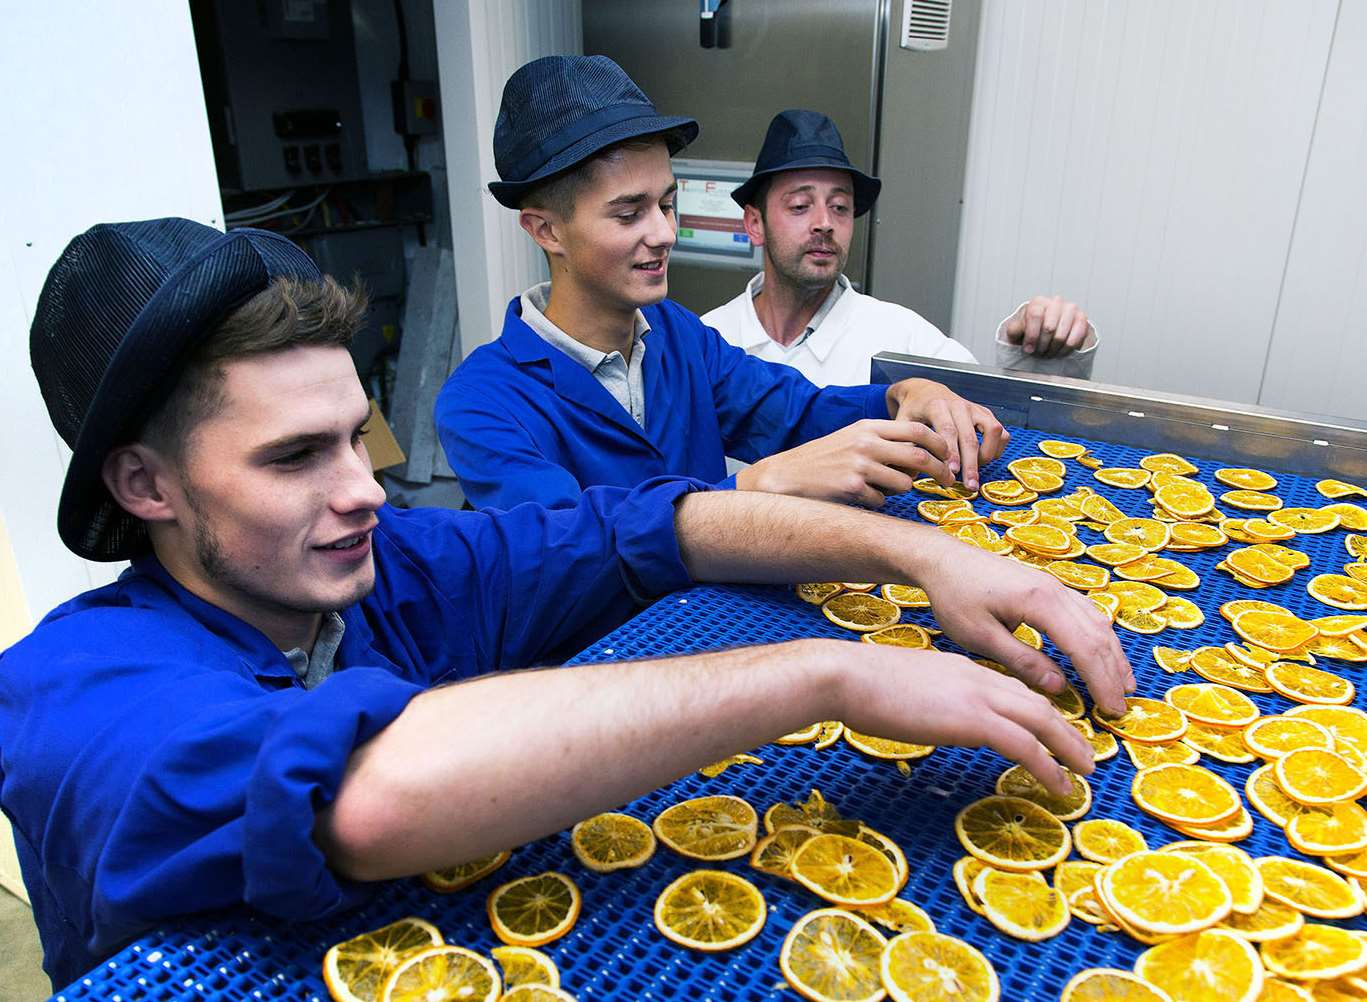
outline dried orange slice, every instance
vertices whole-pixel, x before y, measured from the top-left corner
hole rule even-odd
[[[1251,942],[1263,942],[1294,935],[1305,923],[1304,915],[1290,906],[1265,898],[1257,911],[1250,915],[1233,912],[1218,927]]]
[[[1277,479],[1264,471],[1247,468],[1221,468],[1214,472],[1215,479],[1224,484],[1236,489],[1266,491],[1274,489],[1278,483]]]
[[[1047,563],[1043,569],[1069,587],[1082,591],[1087,591],[1106,586],[1110,580],[1110,573],[1105,568],[1060,560]]]
[[[1241,692],[1231,687],[1213,683],[1194,683],[1174,686],[1168,690],[1164,697],[1165,702],[1179,709],[1191,721],[1225,727],[1243,727],[1257,719],[1261,712],[1255,703]]]
[[[1068,533],[1054,526],[1034,524],[1032,525],[1014,526],[1006,530],[1006,538],[1027,551],[1042,555],[1056,555],[1066,552],[1071,548],[1072,540]]]
[[[649,860],[656,848],[656,839],[649,826],[640,820],[624,814],[610,812],[597,815],[576,824],[571,831],[571,847],[576,857],[583,866],[596,872],[610,872],[618,869],[639,867]]]
[[[577,885],[568,877],[554,870],[523,877],[498,886],[488,897],[486,909],[495,935],[505,944],[537,947],[556,940],[568,933],[578,918],[581,907],[581,897]]]
[[[754,808],[741,798],[727,795],[717,795],[690,799],[671,806],[656,817],[652,827],[658,839],[671,849],[686,857],[709,861],[731,859],[746,855],[753,849],[757,840],[758,819]]]
[[[1083,498],[1079,504],[1079,509],[1087,519],[1107,525],[1126,517],[1123,511],[1117,507],[1101,494],[1090,494]]]
[[[1316,490],[1326,498],[1333,499],[1353,495],[1367,496],[1367,491],[1363,488],[1341,480],[1331,479],[1324,479],[1316,483]]]
[[[1232,624],[1234,631],[1251,644],[1276,652],[1291,651],[1314,638],[1317,634],[1316,627],[1290,614],[1252,610],[1238,614]]]
[[[1323,506],[1320,510],[1326,513],[1331,513],[1339,516],[1339,528],[1359,532],[1367,529],[1367,510],[1356,504],[1342,503]]]
[[[323,979],[335,1002],[371,1002],[378,998],[387,980],[403,959],[444,942],[440,930],[425,920],[410,916],[332,946],[325,955],[323,965]]]
[[[1274,543],[1255,543],[1249,549],[1264,554],[1294,570],[1302,569],[1309,566],[1311,562],[1309,555],[1300,550]]]
[[[1232,899],[1232,912],[1240,914],[1253,916],[1263,904],[1264,890],[1261,875],[1248,854],[1235,846],[1196,840],[1173,843],[1163,847],[1162,851],[1179,853],[1198,858],[1210,868],[1229,888]]]
[[[888,940],[864,919],[838,907],[810,911],[795,923],[785,939],[779,955],[780,968],[788,985],[811,1002],[879,1002],[886,994],[881,974],[881,966]]]
[[[994,504],[1009,506],[1027,504],[1038,500],[1038,494],[1030,490],[1016,480],[989,481],[980,486],[980,494],[986,500]]]
[[[1092,887],[1095,875],[1101,870],[1101,863],[1089,860],[1065,860],[1056,867],[1054,874],[1054,885],[1064,897],[1068,898],[1079,889]]]
[[[1112,543],[1130,543],[1151,552],[1155,552],[1167,545],[1170,540],[1170,526],[1155,519],[1137,518],[1125,518],[1108,525],[1103,535]]]
[[[1367,969],[1367,938],[1344,929],[1317,923],[1306,923],[1297,933],[1287,938],[1266,943],[1261,948],[1263,962],[1269,971],[1284,978],[1321,980],[1338,978]]]
[[[1094,722],[1122,738],[1139,743],[1159,744],[1178,740],[1186,731],[1188,723],[1181,711],[1159,700],[1143,697],[1126,697],[1127,710],[1122,716],[1113,718],[1104,717],[1094,709],[1092,714]]]
[[[1143,457],[1139,462],[1139,466],[1154,473],[1162,473],[1182,476],[1199,472],[1198,468],[1188,460],[1179,455],[1171,453],[1159,453]]]
[[[796,586],[795,590],[797,597],[810,604],[820,605],[830,598],[840,593],[843,589],[843,585],[836,583],[804,583]]]
[[[1237,814],[1242,804],[1237,791],[1218,775],[1198,765],[1166,764],[1138,771],[1132,782],[1131,791],[1134,801],[1145,811],[1162,820],[1185,825],[1213,826]]]
[[[1085,554],[1098,562],[1111,566],[1116,566],[1126,564],[1142,558],[1148,551],[1143,548],[1132,543],[1107,543],[1088,546]]]
[[[788,746],[806,744],[816,740],[821,730],[821,722],[816,722],[798,731],[791,732],[776,739],[775,743]]]
[[[790,869],[792,860],[798,848],[810,838],[820,833],[818,829],[807,825],[791,825],[779,829],[759,839],[750,856],[750,866],[765,872],[791,880]]]
[[[861,640],[868,643],[879,644],[917,650],[932,648],[932,637],[924,627],[914,624],[899,623],[894,625],[863,634]]]
[[[1300,748],[1286,753],[1274,761],[1274,773],[1278,784],[1289,797],[1305,806],[1322,806],[1342,801],[1355,800],[1367,792],[1367,776],[1335,752],[1314,748]]]
[[[1296,909],[1305,915],[1320,918],[1350,918],[1362,913],[1362,902],[1357,893],[1344,877],[1316,864],[1280,856],[1259,857],[1255,862],[1263,878],[1267,897]]]
[[[1088,450],[1085,445],[1059,440],[1041,440],[1037,447],[1047,456],[1057,459],[1065,459],[1076,458],[1085,454]]]
[[[860,821],[844,818],[834,804],[827,801],[818,789],[813,788],[806,800],[798,804],[776,803],[766,811],[763,819],[766,832],[771,833],[792,825],[809,826],[823,832],[857,836],[862,829]]]
[[[1253,826],[1252,817],[1245,807],[1241,806],[1236,814],[1225,820],[1216,824],[1199,826],[1170,822],[1166,822],[1176,830],[1192,839],[1214,842],[1229,843],[1240,841],[1252,834]]]
[[[422,876],[423,883],[430,889],[440,893],[452,893],[471,885],[501,867],[510,857],[508,850],[489,856],[442,870],[426,872]]]
[[[1284,716],[1311,720],[1320,724],[1330,731],[1335,740],[1335,750],[1346,757],[1344,745],[1355,746],[1361,749],[1367,749],[1367,713],[1355,707],[1315,705],[1300,705],[1286,710]]]
[[[1287,837],[1292,846],[1304,854],[1326,856],[1367,850],[1367,812],[1355,802],[1343,802],[1320,808],[1306,809],[1292,816],[1286,826]]]
[[[1172,674],[1184,672],[1189,669],[1192,652],[1165,646],[1155,646],[1151,650],[1155,663],[1166,672]]]
[[[1245,510],[1271,512],[1282,508],[1285,504],[1280,497],[1272,494],[1250,489],[1241,489],[1225,492],[1219,497],[1222,502],[1236,508]]]
[[[1252,771],[1245,781],[1245,791],[1250,801],[1261,814],[1273,823],[1282,827],[1286,826],[1292,817],[1309,809],[1299,804],[1287,796],[1277,783],[1272,765],[1268,764]]]
[[[1169,627],[1180,629],[1194,629],[1205,623],[1205,616],[1199,606],[1187,599],[1177,596],[1170,596],[1154,614],[1163,618]]]
[[[1191,721],[1188,731],[1181,740],[1201,753],[1224,762],[1243,764],[1257,761],[1257,756],[1248,750],[1242,739],[1242,730],[1237,727],[1223,727],[1195,721]]]
[[[1140,955],[1135,965],[1136,975],[1167,993],[1172,999],[1193,1002],[1254,1002],[1261,992],[1264,974],[1260,958],[1249,943],[1224,930],[1208,929],[1153,946]]]
[[[890,901],[879,905],[860,908],[859,914],[874,924],[897,933],[916,931],[935,931],[934,922],[925,911],[913,903],[902,898],[895,898]]]
[[[1064,481],[1062,476],[1044,472],[1033,472],[1012,470],[1013,474],[1020,483],[1028,489],[1037,493],[1047,493],[1056,491],[1062,488]],[[1009,468],[1015,464],[1007,464]]]
[[[492,949],[490,953],[501,969],[503,985],[506,991],[525,984],[556,988],[560,986],[560,977],[558,969],[550,957],[535,948],[503,945]]]
[[[1039,513],[1033,509],[1020,509],[1018,510],[995,510],[990,514],[989,519],[992,523],[1009,527],[1019,525],[1033,524],[1039,520]]]
[[[1229,888],[1203,860],[1183,853],[1143,851],[1132,854],[1103,868],[1098,877],[1102,898],[1116,915],[1130,925],[1150,933],[1178,935],[1210,927],[1230,914],[1233,899]]]
[[[1259,518],[1247,520],[1244,524],[1244,534],[1248,537],[1245,541],[1252,543],[1281,541],[1291,539],[1296,535],[1296,531],[1288,526],[1266,519]]]
[[[1119,745],[1116,738],[1112,733],[1104,731],[1098,732],[1094,729],[1090,721],[1079,714],[1078,718],[1068,720],[1070,725],[1080,732],[1092,747],[1095,762],[1105,761],[1116,756],[1119,751]]]
[[[1046,809],[1031,801],[1015,797],[994,796],[981,799],[962,809],[955,818],[955,831],[963,847],[972,855],[992,866],[1011,871],[1048,869],[1067,857],[1071,848],[1071,838],[1064,824]]]
[[[814,746],[817,750],[829,747],[843,736],[844,726],[841,721],[821,721],[819,727],[818,734]]]
[[[973,883],[979,873],[988,865],[974,856],[970,855],[962,857],[956,861],[952,869],[952,873],[956,886],[968,907],[978,915],[984,915],[984,909],[973,888]],[[1028,871],[1036,874],[1043,881],[1043,876],[1037,871]]]
[[[1308,704],[1338,705],[1351,703],[1355,694],[1355,686],[1351,681],[1336,674],[1313,667],[1287,662],[1276,662],[1265,669],[1265,676],[1272,687],[1279,693],[1298,702]]]
[[[1161,507],[1180,518],[1195,518],[1209,513],[1214,507],[1215,499],[1204,485],[1196,482],[1170,483],[1158,488],[1154,493],[1154,498]]]
[[[1345,876],[1357,878],[1359,881],[1367,879],[1367,849],[1356,852],[1330,856],[1325,859],[1325,863],[1333,870]]]
[[[1274,523],[1290,529],[1299,534],[1316,534],[1326,532],[1338,527],[1340,520],[1338,513],[1324,511],[1320,509],[1303,507],[1281,508],[1269,514],[1268,519]]]
[[[915,480],[912,486],[914,490],[953,500],[970,500],[977,496],[977,492],[968,489],[961,483],[955,483],[946,488],[930,477],[923,477]]]
[[[1225,562],[1230,569],[1245,577],[1261,583],[1273,585],[1283,583],[1291,579],[1294,573],[1293,569],[1265,552],[1251,546],[1233,550],[1225,558]]]
[[[1109,863],[1136,852],[1146,851],[1148,847],[1142,833],[1115,819],[1093,819],[1079,822],[1073,828],[1074,844],[1078,853],[1086,859],[1098,863]]]
[[[1277,715],[1258,718],[1244,729],[1243,739],[1248,748],[1261,757],[1268,759],[1278,758],[1290,751],[1300,748],[1319,748],[1332,751],[1333,738],[1327,729],[1313,721]]]
[[[899,621],[900,611],[896,605],[881,598],[866,593],[853,592],[836,595],[821,605],[823,614],[833,623],[844,628],[861,632],[869,632],[891,626]]]
[[[897,871],[892,861],[876,848],[856,839],[841,835],[821,834],[805,841],[794,854],[790,867],[792,877],[825,900],[842,905],[870,905],[883,903],[894,897],[900,887]]]
[[[1298,655],[1308,654],[1315,658],[1328,658],[1353,663],[1367,661],[1367,635],[1356,633],[1349,636],[1337,637],[1318,636],[1312,641],[1293,652]]]
[[[1041,941],[1055,936],[1068,925],[1070,913],[1066,899],[1059,891],[1025,873],[1016,873],[985,867],[974,880],[974,892],[983,905],[985,917],[1002,932],[1015,938],[1028,941]]]
[[[920,759],[929,755],[935,750],[935,746],[909,743],[861,734],[846,728],[843,735],[845,741],[857,750],[874,758],[890,761],[904,761]]]
[[[1065,769],[1071,784],[1070,792],[1062,797],[1052,793],[1021,765],[1015,765],[1002,772],[996,780],[995,789],[997,795],[1027,799],[1043,807],[1062,821],[1072,821],[1084,816],[1090,808],[1092,801],[1091,788],[1085,779]]]
[[[921,517],[930,522],[938,524],[953,514],[966,512],[976,517],[976,513],[972,507],[967,501],[955,499],[956,500],[927,500],[918,503],[917,510]]]
[[[909,932],[892,939],[882,957],[880,967],[881,979],[893,1002],[997,1002],[1000,996],[1000,987],[995,971],[985,956],[966,942],[937,932]]]
[[[1171,546],[1180,546],[1203,549],[1218,547],[1228,543],[1228,537],[1218,526],[1199,523],[1181,522],[1171,526]]]
[[[744,764],[759,765],[764,763],[763,759],[749,753],[738,753],[699,768],[698,773],[708,778],[714,778],[722,774],[730,768]]]
[[[1248,692],[1266,693],[1273,691],[1267,682],[1261,665],[1254,666],[1235,659],[1228,650],[1214,647],[1200,647],[1192,653],[1190,664],[1192,670],[1209,681],[1227,685]]]
[[[1151,480],[1152,473],[1143,469],[1108,467],[1095,470],[1092,476],[1097,480],[1108,485],[1126,489],[1136,489],[1144,486]]]
[[[654,921],[657,928],[665,937],[683,946],[705,952],[723,951],[740,946],[754,938],[761,930],[768,915],[763,896],[750,881],[726,871],[702,869],[686,873],[668,885],[658,896],[654,908]]]
[[[1063,989],[1061,1002],[1173,1002],[1168,995],[1130,972],[1106,968],[1088,968],[1073,976]]]
[[[499,997],[498,1002],[577,1002],[576,998],[561,988],[542,985],[520,985],[509,990]]]
[[[1152,635],[1162,632],[1167,626],[1166,621],[1160,614],[1122,607],[1121,611],[1117,613],[1115,620],[1116,624],[1129,631],[1145,635]]]
[[[468,999],[472,1002],[493,1002],[503,994],[499,974],[488,959],[473,951],[456,946],[440,945],[406,956],[390,975],[378,997],[383,1002],[424,1002],[431,999]]]
[[[881,596],[887,601],[901,608],[930,608],[929,598],[924,590],[918,587],[902,584],[884,584],[880,590]]]

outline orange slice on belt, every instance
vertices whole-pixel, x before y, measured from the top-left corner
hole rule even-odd
[[[1212,548],[1224,545],[1228,542],[1228,537],[1218,526],[1199,523],[1191,523],[1181,522],[1171,526],[1171,545],[1201,548]]]
[[[1132,781],[1132,797],[1141,809],[1162,820],[1185,825],[1214,826],[1238,813],[1242,805],[1237,791],[1225,780],[1213,772],[1198,765],[1167,764],[1139,771]]]
[[[746,855],[755,847],[758,819],[753,807],[741,798],[725,795],[718,795],[689,799],[673,805],[661,812],[654,821],[653,828],[658,839],[675,852],[690,858],[711,861],[731,859]]]
[[[893,898],[900,887],[895,866],[882,852],[862,841],[842,835],[822,834],[805,841],[797,850],[789,867],[792,877],[822,898],[834,904],[854,906],[880,904]]]
[[[977,801],[961,810],[955,820],[955,832],[967,852],[992,866],[1012,871],[1048,869],[1066,858],[1071,850],[1071,838],[1064,824],[1046,809],[1031,801],[1016,797],[992,796]]]
[[[795,591],[798,597],[808,603],[818,605],[844,590],[842,585],[838,583],[804,583],[796,586]]]
[[[1090,494],[1083,498],[1080,504],[1080,509],[1085,517],[1099,523],[1109,524],[1125,517],[1124,513],[1111,502],[1101,494]]]
[[[809,912],[795,923],[785,939],[779,955],[780,968],[787,983],[803,997],[814,1002],[877,1002],[886,995],[881,974],[881,964],[889,941],[864,919],[843,909],[827,908]]]
[[[1338,978],[1357,973],[1367,968],[1367,938],[1348,930],[1319,923],[1307,923],[1295,935],[1265,944],[1261,951],[1263,962],[1269,971],[1284,978],[1323,980]]]
[[[1082,564],[1071,561],[1058,560],[1046,564],[1044,570],[1074,590],[1087,591],[1106,586],[1110,580],[1110,573],[1105,568]]]
[[[383,1002],[420,1002],[436,998],[467,999],[471,1002],[490,1002],[501,997],[501,980],[493,964],[478,953],[458,946],[440,945],[423,950],[404,958],[389,977],[378,997]]]
[[[1316,864],[1281,856],[1260,857],[1255,862],[1262,876],[1267,897],[1287,905],[1308,916],[1319,918],[1350,918],[1362,913],[1363,903],[1357,892],[1342,876]]]
[[[571,831],[571,847],[576,857],[583,866],[596,872],[610,872],[618,869],[639,867],[651,858],[656,848],[656,838],[649,826],[637,819],[624,814],[610,812],[597,815],[576,824]]]
[[[1098,878],[1103,899],[1116,915],[1129,925],[1146,932],[1164,935],[1179,935],[1211,927],[1230,913],[1233,901],[1230,889],[1203,860],[1180,853],[1140,851],[1103,868]]]
[[[1349,576],[1333,574],[1321,574],[1312,579],[1307,586],[1307,590],[1311,596],[1326,604],[1349,611],[1360,611],[1367,610],[1367,584]]]
[[[1338,705],[1351,703],[1355,694],[1355,686],[1351,681],[1334,673],[1308,666],[1287,662],[1277,662],[1265,668],[1265,675],[1270,685],[1279,693],[1300,703],[1309,704]]]
[[[324,956],[323,977],[331,995],[338,1002],[358,1002],[377,999],[387,980],[403,959],[444,943],[440,931],[426,920],[410,916],[332,946]]]
[[[1009,506],[1028,504],[1038,499],[1038,494],[1015,480],[1004,480],[985,483],[980,487],[981,497],[994,504]]]
[[[1113,718],[1104,717],[1094,710],[1093,721],[1122,738],[1140,743],[1159,744],[1177,740],[1186,732],[1188,723],[1184,714],[1179,710],[1159,700],[1143,697],[1126,697],[1127,710],[1123,715]]]
[[[1237,489],[1261,491],[1268,491],[1274,489],[1278,483],[1275,477],[1263,471],[1247,468],[1221,468],[1214,472],[1215,479],[1226,485]]]
[[[1106,968],[1088,968],[1073,976],[1063,989],[1061,1002],[1171,1002],[1169,996],[1146,982],[1131,972]]]
[[[450,868],[424,873],[422,879],[425,885],[430,889],[443,894],[458,891],[474,883],[501,867],[511,856],[507,850],[499,853]]]
[[[1054,526],[1035,524],[1008,528],[1005,535],[1011,542],[1032,553],[1043,555],[1055,555],[1065,553],[1071,549],[1072,539],[1067,532]]]
[[[826,618],[836,625],[859,632],[870,632],[891,626],[900,620],[900,609],[893,603],[869,594],[857,592],[847,592],[828,599],[821,607]]]
[[[659,894],[654,907],[654,919],[657,929],[667,938],[686,947],[706,952],[729,950],[747,943],[760,932],[768,915],[763,896],[749,880],[726,871],[701,869],[686,873],[671,883]]]
[[[1272,522],[1290,529],[1299,534],[1316,534],[1326,532],[1339,526],[1340,518],[1336,513],[1305,507],[1290,507],[1269,513],[1268,519]]]
[[[557,989],[560,984],[559,971],[550,957],[535,948],[504,945],[491,949],[490,954],[500,967],[505,991],[523,985],[534,985]]]
[[[1136,489],[1144,486],[1151,480],[1152,473],[1143,469],[1109,467],[1095,470],[1092,476],[1097,480],[1108,485],[1126,489]]]
[[[1274,773],[1279,786],[1292,799],[1305,806],[1323,806],[1338,802],[1355,800],[1367,792],[1367,775],[1334,752],[1315,748],[1299,748],[1286,753],[1275,760]]]
[[[1333,738],[1327,729],[1313,721],[1277,715],[1262,717],[1248,725],[1243,732],[1243,740],[1250,749],[1263,758],[1274,759],[1299,748],[1316,748],[1332,750]]]
[[[1242,613],[1236,617],[1232,624],[1234,631],[1247,641],[1265,649],[1277,652],[1288,652],[1313,639],[1318,633],[1316,628],[1295,616],[1286,613],[1268,612],[1253,610]]]
[[[1225,558],[1225,564],[1240,575],[1258,582],[1275,585],[1292,579],[1294,569],[1265,553],[1250,546],[1231,551]]]
[[[909,585],[897,584],[884,584],[879,592],[885,600],[901,608],[930,608],[930,602],[926,592],[921,588]]]
[[[1154,494],[1154,498],[1161,507],[1180,518],[1195,518],[1209,513],[1214,507],[1214,498],[1205,486],[1197,482],[1170,483],[1157,489]]]
[[[1160,453],[1146,456],[1139,461],[1139,466],[1154,473],[1163,473],[1182,476],[1199,472],[1198,468],[1188,460],[1181,456],[1171,453]]]
[[[990,962],[976,948],[957,938],[936,932],[909,932],[892,939],[882,957],[880,969],[882,982],[893,1002],[997,1002],[1000,996],[999,982]]]
[[[1196,749],[1202,754],[1224,762],[1239,764],[1244,764],[1256,761],[1257,756],[1247,748],[1243,741],[1241,729],[1208,724],[1192,720],[1182,742]]]
[[[1325,479],[1316,483],[1316,490],[1326,498],[1335,499],[1352,495],[1358,495],[1367,497],[1367,489],[1337,479]]]
[[[1286,826],[1287,838],[1291,845],[1303,854],[1327,856],[1358,852],[1367,849],[1367,813],[1357,802],[1343,802],[1325,807],[1305,810],[1291,817]]]
[[[1309,566],[1311,562],[1310,557],[1302,551],[1274,543],[1256,543],[1249,548],[1263,554],[1294,570],[1298,570]]]
[[[1295,530],[1285,525],[1264,519],[1248,519],[1244,524],[1244,534],[1249,537],[1246,541],[1254,543],[1285,540],[1293,538],[1296,534]]]
[[[1084,859],[1099,863],[1109,863],[1136,852],[1146,851],[1148,847],[1143,835],[1125,823],[1112,819],[1093,819],[1078,822],[1073,829],[1074,846]]]
[[[779,829],[765,836],[758,841],[750,856],[750,865],[756,869],[791,880],[790,866],[798,848],[810,838],[820,833],[818,829],[805,825],[791,825]]]
[[[1269,512],[1281,509],[1284,505],[1282,499],[1275,495],[1255,490],[1231,490],[1220,495],[1221,502],[1236,508],[1245,510]]]
[[[899,623],[872,632],[864,633],[861,638],[863,642],[901,647],[916,650],[924,650],[932,647],[932,639],[930,634],[923,626]]]
[[[923,758],[935,751],[935,746],[904,742],[862,734],[845,728],[843,735],[845,741],[857,750],[874,758],[890,761],[903,761]]]
[[[1017,939],[1035,942],[1051,938],[1061,932],[1068,924],[1071,917],[1066,899],[1059,891],[1025,873],[1015,873],[986,867],[975,878],[974,891],[983,905],[985,916],[1001,931]]]
[[[555,871],[546,872],[520,878],[501,885],[489,895],[486,908],[495,935],[505,944],[535,947],[549,943],[567,934],[576,922],[581,908],[581,897],[577,885],[568,877]]]
[[[1086,446],[1076,443],[1058,440],[1042,440],[1037,447],[1047,456],[1059,459],[1065,459],[1076,458],[1083,455],[1087,452]]]
[[[1168,598],[1160,608],[1155,613],[1165,620],[1168,626],[1179,629],[1195,629],[1204,623],[1205,617],[1199,606],[1192,602],[1179,596],[1173,596]]]
[[[1193,1002],[1253,1002],[1259,997],[1264,979],[1263,967],[1258,955],[1249,943],[1224,930],[1208,929],[1153,946],[1140,955],[1135,965],[1135,973],[1146,982],[1164,991],[1170,998]]]
[[[1092,797],[1090,786],[1085,779],[1069,771],[1067,773],[1071,786],[1069,793],[1062,796],[1052,793],[1022,766],[1016,765],[1007,769],[997,778],[995,786],[996,793],[1002,796],[1023,798],[1038,804],[1063,821],[1072,821],[1085,815],[1090,808]]]
[[[1339,527],[1354,532],[1360,532],[1367,529],[1367,510],[1358,505],[1346,503],[1339,503],[1324,506],[1320,510],[1326,513],[1331,513],[1339,515]]]
[[[1105,537],[1113,543],[1132,543],[1152,553],[1161,549],[1170,541],[1170,527],[1156,519],[1126,518],[1108,525],[1104,533]]]
[[[1230,891],[1232,899],[1232,912],[1251,916],[1258,911],[1264,900],[1264,889],[1261,875],[1249,854],[1234,846],[1197,840],[1172,843],[1164,846],[1162,851],[1180,853],[1200,859],[1223,881]]]
[[[1243,693],[1233,688],[1215,683],[1193,683],[1174,686],[1163,697],[1166,702],[1182,711],[1189,720],[1224,727],[1241,728],[1256,720],[1262,714],[1257,705]]]

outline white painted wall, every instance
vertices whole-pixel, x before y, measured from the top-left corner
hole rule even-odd
[[[497,179],[492,150],[492,137],[504,83],[519,65],[544,55],[582,53],[581,0],[452,0],[434,5],[440,73],[460,327],[462,356],[499,335],[508,299],[548,276],[543,256],[517,224],[516,213],[499,205],[486,190],[487,182]]]
[[[1266,406],[1330,414],[1367,422],[1367,395],[1363,391],[1363,374],[1367,372],[1367,3],[1349,0],[1341,5],[1314,137],[1310,149],[1302,197],[1276,316],[1260,400]]]
[[[1340,4],[1332,0],[986,0],[982,16],[952,332],[983,358],[991,358],[990,339],[1001,314],[1029,294],[1058,291],[1088,307],[1105,341],[1093,374],[1098,380],[1245,402],[1258,401],[1266,358],[1286,355],[1272,341],[1294,229],[1301,244],[1316,243],[1322,254],[1307,259],[1291,292],[1313,297],[1316,268],[1342,251],[1364,252],[1363,228],[1323,244],[1333,224],[1348,225],[1333,209],[1355,167],[1353,196],[1358,213],[1367,212],[1361,182],[1364,47],[1341,36],[1364,15],[1362,3],[1344,2],[1339,55],[1334,76],[1342,82],[1338,128],[1315,130]],[[1308,402],[1333,360],[1324,357],[1289,377],[1296,388],[1267,393],[1267,399]],[[1288,344],[1291,329],[1307,328],[1283,306],[1277,343]],[[1315,209],[1319,223],[1296,229],[1305,179],[1304,211]],[[1307,175],[1312,139],[1323,149]],[[1341,282],[1333,287],[1337,300],[1349,291]],[[1340,342],[1352,343],[1340,317]],[[1358,271],[1359,309],[1366,294]]]

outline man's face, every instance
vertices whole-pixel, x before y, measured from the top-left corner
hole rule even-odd
[[[854,220],[852,180],[847,172],[822,167],[782,172],[774,176],[766,196],[765,211],[762,216],[753,206],[745,210],[747,229],[754,243],[763,246],[766,258],[778,278],[799,290],[814,290],[829,287],[844,270],[852,237]]]
[[[580,293],[592,301],[633,311],[666,298],[668,258],[676,239],[675,193],[677,188],[665,143],[660,141],[645,149],[622,148],[612,157],[597,162],[592,179],[578,191],[572,218],[558,222],[565,267]]]
[[[157,554],[192,591],[274,635],[271,628],[344,607],[367,595],[375,582],[370,534],[385,494],[375,480],[360,434],[370,412],[348,351],[339,347],[304,347],[225,363],[222,407],[191,430],[179,472],[184,499],[175,528]]]

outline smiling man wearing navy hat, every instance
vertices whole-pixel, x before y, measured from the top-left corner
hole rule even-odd
[[[0,657],[0,805],[11,821],[53,985],[64,986],[135,937],[177,916],[237,905],[289,920],[318,920],[368,899],[372,882],[466,862],[550,834],[719,759],[821,719],[844,719],[861,731],[924,744],[987,744],[1024,763],[1056,791],[1069,788],[1059,763],[1089,771],[1091,749],[1042,696],[961,656],[825,640],[554,671],[487,673],[549,662],[592,641],[655,596],[694,580],[872,580],[913,582],[927,589],[946,634],[1047,690],[1063,687],[1059,666],[1008,632],[1028,620],[1073,657],[1101,709],[1119,713],[1133,677],[1104,615],[1050,576],[976,549],[929,528],[841,506],[662,477],[625,488],[589,488],[566,510],[527,505],[496,513],[390,509],[373,475],[361,435],[370,410],[346,346],[364,311],[362,298],[327,278],[285,237],[255,229],[221,232],[181,218],[99,225],[73,239],[48,275],[31,325],[31,361],[54,424],[73,451],[56,520],[64,544],[85,559],[132,561],[116,582],[66,601]]]
[[[474,506],[505,508],[523,501],[567,505],[590,485],[631,486],[656,475],[686,475],[726,486],[726,456],[754,464],[734,478],[735,487],[877,506],[926,474],[947,485],[959,475],[975,488],[978,462],[996,459],[1004,445],[1005,431],[990,412],[925,379],[871,387],[864,373],[857,386],[820,389],[788,367],[771,365],[731,348],[693,314],[667,299],[668,262],[676,238],[675,183],[669,159],[698,133],[693,119],[662,116],[620,67],[604,56],[554,56],[533,61],[513,73],[505,88],[493,140],[499,180],[488,187],[499,203],[518,211],[520,224],[547,256],[551,279],[511,300],[499,339],[472,352],[437,397],[436,423],[447,458]]]
[[[764,249],[764,268],[735,299],[704,314],[702,319],[733,345],[760,359],[794,366],[816,385],[842,385],[868,377],[871,357],[882,350],[973,363],[973,353],[910,309],[858,292],[843,273],[853,233],[853,221],[870,210],[881,192],[881,182],[851,165],[835,122],[820,112],[796,109],[780,112],[770,123],[751,178],[734,190],[731,197],[744,209],[744,227],[752,243]],[[1095,329],[1077,305],[1056,296],[1036,296],[1022,304],[997,328],[995,364],[1000,368],[1089,378],[1097,342]]]

